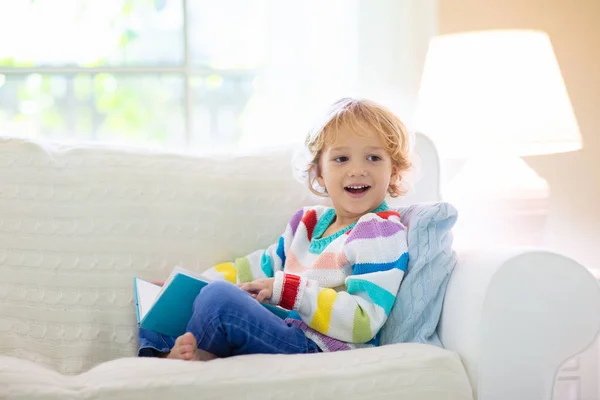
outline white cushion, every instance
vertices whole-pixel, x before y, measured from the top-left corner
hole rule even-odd
[[[400,344],[376,348],[341,352],[298,355],[253,355],[213,360],[208,363],[148,358],[124,358],[105,363],[77,376],[65,376],[27,361],[0,357],[0,397],[31,398],[50,400],[81,399],[93,398],[98,400],[135,399],[148,400],[190,398],[215,399],[325,399],[380,399],[384,398],[420,400],[472,400],[471,388],[459,358],[455,353],[432,346],[420,344]]]
[[[291,215],[303,205],[316,203],[305,188],[291,178],[290,148],[248,155],[199,157],[96,146],[53,146],[20,140],[0,140],[0,315],[0,353],[28,359],[66,373],[78,373],[105,361],[137,353],[137,332],[132,294],[133,276],[150,279],[164,279],[176,264],[199,271],[273,243],[283,231]]]

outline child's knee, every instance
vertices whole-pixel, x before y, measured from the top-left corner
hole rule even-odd
[[[215,281],[210,283],[199,293],[194,302],[194,307],[204,310],[210,310],[214,311],[226,305],[226,303],[241,291],[237,286],[225,281]]]
[[[235,295],[240,289],[235,285],[229,282],[225,281],[213,281],[204,288],[201,293],[213,296],[231,296],[233,292]]]

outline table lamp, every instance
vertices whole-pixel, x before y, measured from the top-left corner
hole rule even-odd
[[[542,235],[540,224],[544,221],[549,190],[547,183],[519,157],[573,151],[582,148],[580,131],[548,36],[544,32],[529,30],[490,30],[437,36],[430,42],[421,82],[415,115],[415,129],[431,137],[438,148],[442,160],[456,159],[467,160],[465,165],[444,189],[444,197],[458,206],[462,232],[471,225],[473,234],[468,238],[474,246],[495,243],[501,245],[508,244],[539,245]],[[525,219],[535,216],[536,233],[528,232],[528,239],[523,235],[528,228]],[[487,235],[481,232],[482,225],[489,230]],[[491,227],[501,230],[493,234]]]

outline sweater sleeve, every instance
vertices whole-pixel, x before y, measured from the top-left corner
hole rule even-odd
[[[346,291],[337,291],[331,288],[320,288],[318,282],[303,277],[278,271],[275,275],[273,302],[285,308],[297,311],[304,322],[320,333],[342,341],[356,343],[368,342],[376,335],[387,319],[393,305],[408,263],[407,240],[406,231],[400,220],[399,214],[392,211],[364,215],[346,237],[343,250],[349,266],[345,281]]]
[[[303,216],[304,210],[302,209],[296,212],[288,223],[284,232],[279,238],[277,242],[273,244],[264,250],[257,250],[244,257],[238,258],[233,262],[227,262],[219,264],[204,272],[202,275],[211,280],[226,280],[232,283],[242,283],[264,278],[273,278],[275,273],[284,269],[286,256],[291,244],[297,227]]]

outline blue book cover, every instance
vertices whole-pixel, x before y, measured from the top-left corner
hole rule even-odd
[[[188,322],[192,314],[193,303],[199,292],[210,282],[195,273],[176,267],[162,287],[138,278],[134,278],[134,293],[138,326],[165,335],[176,337],[185,333]],[[282,308],[265,303],[260,303],[265,307],[284,320],[290,312]]]

